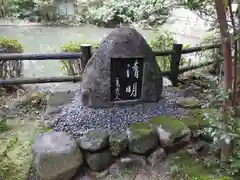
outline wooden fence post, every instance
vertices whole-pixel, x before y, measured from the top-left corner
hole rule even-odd
[[[81,73],[83,73],[85,67],[88,61],[91,57],[91,52],[92,46],[88,44],[81,44],[80,48],[80,52],[82,53],[80,65],[81,65]]]
[[[176,86],[178,82],[177,77],[178,79],[179,67],[179,66],[181,58],[182,48],[182,44],[173,44],[171,59],[170,66],[171,73],[170,75],[170,79],[172,83],[173,86]]]

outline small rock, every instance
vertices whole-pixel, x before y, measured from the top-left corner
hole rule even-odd
[[[51,126],[49,127],[52,127],[56,120],[56,116],[61,110],[64,106],[66,104],[70,103],[73,99],[74,96],[73,95],[70,90],[63,90],[65,91],[60,90],[62,91],[57,91],[52,93],[48,95],[47,102],[46,110],[44,116],[44,120],[48,121],[47,124]]]
[[[111,165],[113,161],[111,153],[109,150],[106,150],[102,152],[94,153],[86,152],[86,157],[85,155],[86,162],[91,170],[96,171],[102,171],[106,169]]]
[[[97,179],[104,179],[108,176],[109,172],[109,169],[107,169],[103,171],[98,173],[96,176]]]
[[[0,107],[0,118],[6,118],[7,116],[9,111],[8,110],[8,109]]]
[[[73,95],[70,90],[66,90],[68,91],[57,91],[50,94],[47,99],[47,112],[49,107],[49,110],[52,109],[54,110],[52,111],[56,111],[56,109],[55,108],[59,106],[63,106],[62,105],[70,103],[73,99],[74,96]],[[51,111],[49,111],[50,114]]]
[[[195,152],[200,152],[201,151],[208,146],[208,143],[204,141],[199,141],[195,144],[194,145],[194,149],[197,151]]]
[[[141,156],[133,154],[130,154],[126,156],[121,158],[120,161],[120,168],[124,169],[128,169],[145,167],[147,166],[147,161],[145,156]]]
[[[166,86],[171,87],[172,85],[172,83],[168,78],[164,77],[163,78],[163,85]]]
[[[191,130],[192,136],[193,139],[198,139],[200,134],[198,129],[193,129]]]
[[[160,115],[162,116],[157,116],[153,118],[150,122],[157,133],[159,137],[160,143],[163,148],[168,148],[176,146],[190,142],[191,136],[191,132],[190,130],[184,123],[172,116]]]
[[[197,142],[192,145],[194,146],[188,149],[187,148],[187,152],[191,155],[199,155],[204,156],[208,154],[211,148],[210,147],[208,143],[204,141],[201,141],[201,140]]]
[[[201,88],[197,86],[191,86],[187,88],[184,90],[184,97],[198,97],[201,92]]]
[[[94,152],[107,148],[109,145],[109,136],[106,132],[99,130],[94,130],[96,131],[92,131],[88,132],[81,137],[76,140],[80,148],[81,148],[87,151]]]
[[[133,153],[142,154],[146,154],[150,151],[157,147],[159,144],[158,138],[156,134],[152,131],[154,130],[150,127],[150,124],[143,122],[139,123],[135,123],[131,125],[128,129],[129,148],[129,151]]]
[[[113,156],[118,156],[127,149],[128,145],[128,138],[126,134],[116,132],[112,134],[111,135],[109,139],[110,146],[110,150],[111,150]]]
[[[32,150],[37,172],[42,179],[53,180],[57,180],[59,179],[64,180],[68,180],[72,178],[75,174],[78,169],[83,163],[83,157],[73,137],[65,132],[47,132],[38,136],[32,146]]]
[[[197,108],[201,107],[201,104],[199,100],[194,97],[182,97],[178,99],[176,103],[182,107],[187,108]]]
[[[158,149],[153,152],[153,153],[149,155],[148,160],[149,163],[153,166],[159,163],[166,157],[166,153],[164,149],[162,148],[158,148]]]
[[[190,155],[194,155],[193,156],[197,154],[196,150],[192,148],[193,149],[187,149],[187,153]]]
[[[43,120],[42,123],[43,127],[47,129],[54,127],[53,126],[54,121],[48,120]]]

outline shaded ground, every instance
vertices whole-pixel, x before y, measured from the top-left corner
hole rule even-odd
[[[0,152],[4,152],[7,148],[6,155],[0,154],[2,157],[0,164],[1,168],[0,176],[7,177],[7,180],[22,180],[26,178],[26,171],[27,173],[31,163],[31,145],[37,133],[42,131],[40,124],[33,116],[21,118],[18,117],[7,120],[7,125],[9,130],[1,134],[0,135]]]
[[[204,163],[204,162],[199,159],[195,157],[191,157],[186,151],[182,150],[177,153],[171,154],[163,161],[158,163],[154,166],[147,165],[143,160],[139,160],[132,162],[128,163],[124,163],[119,160],[114,163],[110,168],[110,169],[100,173],[89,173],[85,172],[72,180],[116,180],[114,179],[121,180],[215,180],[220,174],[216,172],[214,168],[208,167]]]

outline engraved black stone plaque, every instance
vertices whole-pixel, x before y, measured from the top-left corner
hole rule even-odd
[[[111,101],[129,101],[136,100],[141,98],[142,91],[143,75],[143,62],[144,58],[142,57],[131,57],[129,58],[111,58],[111,68],[110,73],[111,71],[111,87],[110,85],[111,91]]]

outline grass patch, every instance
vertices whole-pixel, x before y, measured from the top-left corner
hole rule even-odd
[[[37,119],[33,119],[33,117],[19,118],[11,119],[6,122],[4,126],[8,127],[8,131],[0,134],[0,140],[1,138],[0,145],[0,179],[13,180],[23,180],[27,178],[27,174],[32,162],[31,146],[37,134],[47,130],[42,128],[41,123]]]
[[[9,128],[7,124],[7,122],[4,118],[4,120],[0,120],[0,134],[5,132],[9,130]]]
[[[216,169],[213,168],[215,167],[205,167],[204,162],[201,160],[194,157],[189,156],[186,152],[182,151],[180,151],[172,157],[171,156],[170,163],[171,169],[169,175],[169,180],[232,180],[232,178],[230,177],[222,176],[221,174],[217,173],[216,174]]]

